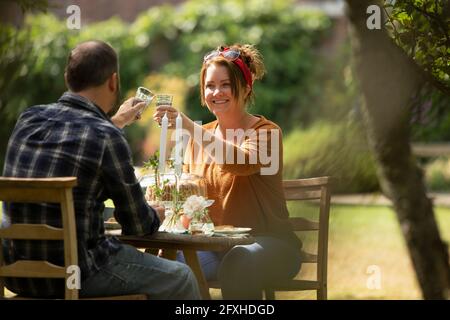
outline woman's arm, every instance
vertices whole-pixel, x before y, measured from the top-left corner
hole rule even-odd
[[[281,130],[275,126],[269,125],[263,126],[257,129],[250,129],[245,132],[243,129],[231,130],[226,133],[226,139],[221,138],[205,128],[189,119],[185,114],[181,113],[183,120],[183,129],[188,132],[194,143],[191,151],[195,154],[200,154],[200,158],[197,156],[189,157],[195,161],[202,163],[207,161],[204,156],[209,157],[225,171],[241,176],[250,175],[258,173],[267,174],[275,174],[279,167],[281,144]],[[163,106],[158,108],[154,116],[155,121],[159,121],[166,111],[169,122],[173,127],[178,111],[172,107]],[[235,140],[236,143],[230,142]],[[194,149],[198,146],[198,150]]]

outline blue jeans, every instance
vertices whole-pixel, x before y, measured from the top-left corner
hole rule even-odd
[[[182,263],[161,258],[150,254],[144,253],[129,245],[123,245],[122,249],[94,274],[81,283],[80,297],[108,296],[134,294],[147,294],[151,300],[170,299],[177,299],[181,300],[190,299],[201,299],[197,281],[190,268]]]
[[[262,292],[266,284],[291,279],[299,272],[301,265],[300,250],[282,240],[272,237],[255,237],[256,242],[250,245],[239,245],[234,247],[227,252],[198,251],[199,261],[207,281],[219,280],[222,291],[222,297],[225,299],[262,299]],[[177,252],[177,261],[184,262],[184,258],[181,252]]]

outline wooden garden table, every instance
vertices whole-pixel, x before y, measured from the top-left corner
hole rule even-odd
[[[125,243],[139,248],[143,248],[148,251],[152,249],[162,249],[163,257],[168,259],[175,260],[177,249],[183,252],[187,265],[189,265],[197,279],[203,299],[211,299],[209,292],[209,288],[200,265],[197,255],[197,251],[222,251],[227,250],[237,245],[242,245],[251,244],[255,242],[254,238],[250,237],[241,238],[239,237],[209,236],[199,235],[179,234],[163,232],[157,232],[153,235],[139,236],[127,236],[121,235],[121,230],[110,230],[107,234],[117,235],[120,240]]]

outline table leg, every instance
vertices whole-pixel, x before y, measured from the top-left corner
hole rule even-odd
[[[211,298],[209,291],[209,288],[198,260],[197,254],[195,250],[184,249],[183,252],[186,263],[189,265],[197,279],[202,297],[206,300],[210,300]]]
[[[161,249],[153,248],[149,248],[145,249],[145,252],[150,254],[158,256],[159,250]]]
[[[176,260],[176,254],[177,250],[173,249],[163,249],[162,252],[161,257],[171,260]]]

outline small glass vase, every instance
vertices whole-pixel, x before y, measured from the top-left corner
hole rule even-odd
[[[211,219],[208,213],[196,213],[192,219],[189,224],[189,232],[193,235],[197,235],[201,234],[204,235],[209,236],[213,235],[214,231],[214,224]]]
[[[189,230],[189,226],[191,221],[191,218],[188,216],[184,214],[183,213],[180,217],[180,220],[183,226],[186,230]]]
[[[181,218],[183,213],[175,212],[171,209],[166,209],[166,216],[161,225],[159,229],[159,231],[165,232],[176,233],[184,233],[187,231]]]

